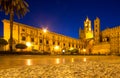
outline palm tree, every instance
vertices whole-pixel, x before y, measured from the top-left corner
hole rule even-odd
[[[29,12],[28,8],[29,6],[25,0],[0,0],[0,10],[5,12],[6,15],[10,14],[10,50],[12,53],[13,47],[12,49],[13,35],[13,26],[14,17],[15,13],[18,17],[18,18],[22,17],[28,12]]]

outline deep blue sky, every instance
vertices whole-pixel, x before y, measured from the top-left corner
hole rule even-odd
[[[82,27],[83,29],[83,25],[85,18],[86,20],[87,15],[91,21],[92,19],[92,27],[95,18],[98,17],[101,19],[101,30],[105,29],[107,27],[111,27],[120,25],[120,0],[27,0],[27,1],[29,5],[30,12],[24,17],[22,19],[18,19],[15,17],[14,21],[29,25],[37,27],[45,27],[47,26],[49,31],[51,31],[69,36],[76,38],[78,38],[79,33],[79,28]],[[9,19],[9,16],[5,16],[4,12],[0,12],[0,20],[7,19]],[[0,22],[0,35],[2,35],[2,22]]]

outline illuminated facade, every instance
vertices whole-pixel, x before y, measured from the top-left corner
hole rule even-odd
[[[87,17],[85,21],[84,22],[84,29],[81,29],[80,27],[79,32],[79,37],[82,42],[83,40],[83,46],[82,44],[83,48],[85,48],[87,53],[90,54],[88,53],[92,53],[94,46],[94,44],[98,44],[100,41],[100,19],[97,17],[94,21],[94,31],[92,28],[91,20]]]
[[[15,22],[14,21],[13,32],[13,36],[14,42],[13,47],[14,45],[14,50],[16,50],[15,45],[18,43],[22,43],[27,45],[28,46],[26,50],[28,51],[37,50],[43,52],[43,51],[46,52],[51,52],[51,54],[61,54],[63,50],[64,51],[65,51],[72,48],[75,48],[79,50],[80,49],[80,45],[81,43],[79,39],[72,38],[67,36],[65,36],[61,34],[56,33],[49,31],[43,32],[45,31],[41,28],[37,28],[23,24]],[[8,42],[9,41],[10,35],[10,22],[7,20],[3,20],[4,30],[4,40],[5,38]],[[6,49],[9,49],[9,45],[7,46],[8,48]]]
[[[94,21],[94,32],[92,29],[91,20],[87,17],[85,21],[84,22],[84,29],[81,29],[80,27],[79,34],[79,38],[82,39],[86,40],[89,39],[93,39],[93,37],[95,41],[98,42],[99,42],[100,38],[100,19],[97,17]]]
[[[82,45],[85,49],[86,47],[87,52],[89,53],[91,52],[93,54],[100,54],[98,53],[103,54],[115,54],[120,53],[120,26],[117,26],[113,28],[108,28],[102,31],[100,31],[100,19],[97,17],[94,21],[94,33],[91,32],[93,32],[91,28],[91,22],[88,18],[88,16],[84,23],[84,27],[83,31],[80,27],[79,34],[80,34],[79,36],[80,40],[84,41],[83,42],[83,45]]]
[[[88,17],[87,18],[84,22],[84,27],[85,39],[93,38],[93,31],[91,27],[91,22]]]
[[[114,54],[120,53],[120,26],[117,26],[113,28],[108,28],[102,31],[102,41],[105,42],[109,42],[110,46],[110,50],[112,54],[116,53]]]
[[[72,38],[64,35],[53,32],[46,30],[45,30],[41,28],[37,28],[23,24],[15,22],[14,21],[13,32],[13,40],[14,38],[13,46],[15,51],[19,50],[15,48],[15,45],[19,43],[22,43],[27,45],[28,46],[27,49],[24,50],[29,51],[34,51],[36,50],[42,52],[50,52],[52,54],[60,54],[66,52],[68,50],[74,49],[78,49],[80,53],[91,54],[101,54],[120,53],[120,26],[119,26],[112,28],[108,28],[102,31],[100,31],[100,19],[97,17],[94,21],[94,31],[92,28],[91,20],[87,17],[85,21],[84,22],[84,29],[80,28],[79,31],[79,39]],[[10,24],[9,20],[3,20],[4,30],[4,39],[6,39],[9,43],[10,33]],[[9,50],[9,46],[8,44],[6,50]]]

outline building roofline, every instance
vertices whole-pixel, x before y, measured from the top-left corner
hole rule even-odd
[[[43,29],[41,28],[40,28],[28,25],[17,22],[14,21],[13,23],[18,24],[32,28],[37,29],[35,30]],[[50,31],[51,33],[59,35],[66,37],[73,38],[71,39],[79,40],[79,39],[68,36],[54,32]],[[4,22],[11,22],[9,20],[5,19],[3,19],[2,22],[6,21]]]

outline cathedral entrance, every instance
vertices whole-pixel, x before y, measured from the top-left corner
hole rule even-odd
[[[88,54],[92,54],[92,48],[94,44],[94,39],[92,37],[91,39],[87,39],[85,45],[86,43],[86,53]]]

